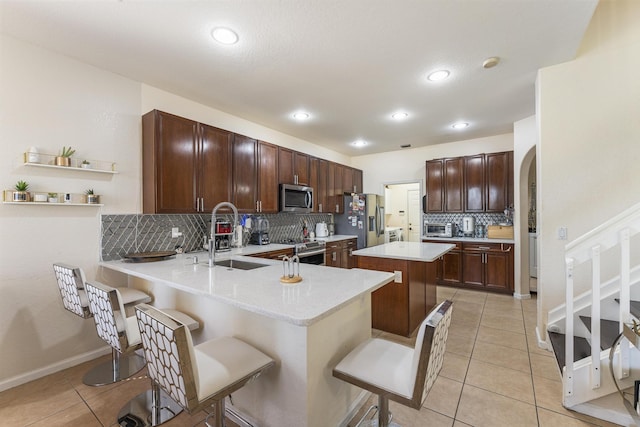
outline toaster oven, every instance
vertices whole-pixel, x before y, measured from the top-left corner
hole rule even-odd
[[[424,237],[453,237],[454,227],[453,223],[436,223],[424,221]]]

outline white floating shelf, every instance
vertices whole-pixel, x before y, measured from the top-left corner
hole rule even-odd
[[[63,203],[65,202],[60,203],[38,202],[10,202],[4,201],[3,204],[18,205],[29,205],[52,206],[74,206],[97,207],[101,207],[105,204],[100,204],[78,203]]]
[[[115,162],[75,157],[69,157],[69,166],[57,165],[56,160],[57,155],[53,154],[39,153],[34,153],[24,152],[18,162],[25,166],[32,167],[51,168],[61,170],[71,170],[75,171],[88,172],[112,174],[117,174]],[[89,167],[82,167],[84,161],[89,163]]]
[[[27,162],[23,164],[26,166],[33,167],[50,168],[57,169],[70,170],[84,172],[102,173],[111,174],[118,174],[119,171],[88,168],[77,167],[71,166],[60,166],[47,164],[35,163],[31,163]]]

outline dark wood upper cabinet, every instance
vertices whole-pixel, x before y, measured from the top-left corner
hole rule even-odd
[[[353,169],[353,182],[354,188],[356,193],[362,193],[363,191],[363,174],[362,170],[357,169]]]
[[[190,213],[205,212],[212,209],[217,202],[231,200],[231,185],[232,133],[160,111],[155,110],[143,115],[143,213]]]
[[[499,153],[493,153],[487,154],[485,159],[486,163],[485,169],[486,185],[486,197],[485,212],[503,212],[505,208],[509,205],[508,197],[509,177],[509,170],[513,171],[513,166],[509,167],[509,159],[510,157],[508,152],[503,152]]]
[[[216,204],[225,201],[233,202],[240,212],[254,212],[275,213],[279,211],[279,183],[293,183],[312,186],[315,191],[314,212],[335,213],[342,209],[342,195],[344,191],[362,191],[362,171],[272,144],[157,110],[153,110],[142,117],[143,139],[143,213],[197,213],[210,212]]]
[[[426,177],[427,199],[426,208],[427,206],[427,212],[443,212],[443,208],[444,204],[443,201],[444,185],[443,160],[440,159],[436,160],[431,160],[426,162]]]
[[[484,212],[485,192],[484,163],[485,155],[483,154],[472,156],[464,157],[465,165],[465,212]]]
[[[347,193],[351,193],[354,192],[353,179],[353,169],[346,166],[343,170],[343,182],[342,189],[343,187],[343,192]]]
[[[200,123],[201,149],[199,154],[200,176],[198,183],[198,192],[201,196],[200,209],[201,212],[210,212],[216,204],[226,201],[230,201],[232,197],[232,151],[233,135],[229,132]]]
[[[460,157],[456,158],[449,158],[444,160],[444,212],[463,212],[464,206],[464,158]]]
[[[309,183],[309,156],[303,153],[297,152],[280,146],[278,150],[279,166],[279,183],[289,184],[308,185]]]
[[[233,144],[233,185],[234,189],[233,193],[233,202],[239,212],[253,212],[257,211],[257,205],[258,200],[257,195],[257,140],[241,135],[235,134]]]
[[[328,212],[329,204],[328,199],[329,189],[328,191],[329,173],[328,169],[329,167],[329,162],[322,159],[318,159],[318,182],[317,187],[314,187],[314,196],[316,200],[316,211],[322,213]]]
[[[327,173],[327,191],[326,200],[327,206],[324,212],[331,213],[336,213],[336,197],[335,184],[336,166],[338,165],[332,162],[328,162]]]
[[[342,213],[343,207],[343,192],[344,194],[343,178],[345,171],[345,166],[338,164],[335,165],[334,186],[334,202],[335,206],[333,208],[333,213]]]
[[[294,152],[294,174],[296,178],[296,183],[299,185],[309,185],[309,156],[306,154],[298,152]]]
[[[277,213],[279,209],[278,202],[278,192],[279,188],[278,181],[278,147],[272,144],[260,141],[258,143],[258,198],[257,211],[265,213]]]

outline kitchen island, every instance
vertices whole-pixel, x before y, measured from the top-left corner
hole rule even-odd
[[[454,244],[409,242],[402,241],[383,244],[354,251],[353,255],[357,257],[357,266],[362,269],[384,271],[394,273],[394,281],[375,291],[372,295],[372,327],[380,330],[407,337],[411,336],[429,311],[436,305],[436,287],[437,267],[436,260],[454,248]]]
[[[128,275],[129,285],[153,294],[155,306],[177,308],[200,320],[203,327],[193,334],[195,343],[226,335],[243,339],[275,359],[276,365],[253,383],[234,393],[233,405],[264,426],[310,426],[345,425],[368,396],[363,390],[331,377],[332,368],[351,350],[371,336],[371,292],[391,281],[394,274],[374,271],[336,269],[306,264],[300,266],[301,283],[284,285],[279,279],[283,274],[282,262],[234,255],[232,259],[265,265],[251,270],[230,269],[220,266],[209,268],[205,262],[207,253],[203,253],[196,264],[193,255],[178,255],[173,259],[152,263],[131,263],[120,261],[101,262],[101,279],[107,283],[121,279],[120,274]]]

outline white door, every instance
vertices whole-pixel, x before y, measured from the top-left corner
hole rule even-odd
[[[407,195],[408,226],[408,229],[404,233],[403,239],[414,242],[421,242],[421,198],[418,190],[408,190]]]

